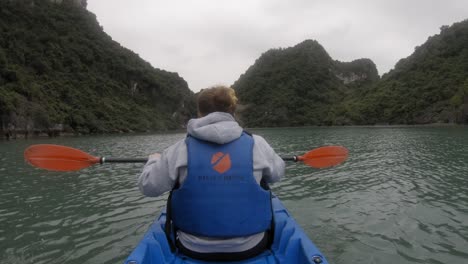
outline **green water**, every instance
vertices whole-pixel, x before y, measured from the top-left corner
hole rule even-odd
[[[311,128],[265,129],[252,131],[265,137],[279,154],[301,154],[317,146],[334,144],[346,146],[350,151],[350,158],[345,164],[331,169],[315,170],[299,164],[288,164],[286,178],[272,188],[331,263],[341,264],[358,263],[455,263],[459,264],[468,263],[468,127],[413,128]],[[128,157],[141,157],[159,151],[185,136],[181,134],[85,137],[7,141],[0,141],[0,263],[121,263],[140,239],[165,202],[166,197],[148,198],[142,196],[136,186],[136,179],[141,169],[141,165],[121,164],[97,166],[73,173],[48,172],[30,167],[23,161],[22,153],[27,146],[40,143],[48,143],[68,145],[101,156]]]

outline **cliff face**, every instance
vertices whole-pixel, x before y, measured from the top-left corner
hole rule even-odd
[[[48,1],[2,1],[0,8],[0,129],[11,136],[16,132],[31,134],[45,132],[51,134],[63,131],[74,133],[99,133],[129,131],[163,130],[182,127],[187,119],[195,113],[193,94],[188,88],[187,83],[177,74],[154,68],[136,54],[120,45],[103,32],[94,15],[83,8],[84,1],[79,1],[80,5],[65,3],[59,4]]]
[[[359,59],[351,62],[343,62],[335,61],[335,68],[334,72],[336,77],[342,81],[347,85],[353,83],[374,83],[379,80],[379,76],[375,65],[372,60],[368,59]]]
[[[307,40],[291,48],[270,50],[263,54],[233,85],[246,109],[240,114],[246,126],[289,126],[341,124],[335,113],[337,104],[357,88],[374,84],[379,78],[375,65],[370,59],[362,59],[347,63],[332,60],[326,51],[317,41]]]

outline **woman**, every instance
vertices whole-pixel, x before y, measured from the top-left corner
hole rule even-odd
[[[222,86],[202,90],[197,99],[198,114],[199,118],[190,120],[187,127],[188,137],[167,148],[161,155],[156,153],[151,156],[138,180],[140,191],[147,196],[158,196],[166,192],[171,191],[168,201],[168,213],[170,220],[170,225],[166,223],[168,239],[172,241],[175,237],[178,250],[189,257],[206,260],[239,260],[252,257],[264,251],[271,241],[272,221],[271,194],[265,184],[279,181],[284,174],[285,166],[284,162],[262,137],[245,133],[234,118],[237,102],[234,89]]]

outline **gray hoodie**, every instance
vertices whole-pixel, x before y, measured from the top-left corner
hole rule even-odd
[[[177,180],[182,185],[187,175],[187,150],[184,138],[163,151],[160,158],[154,159],[150,159],[145,166],[138,180],[138,186],[142,193],[147,196],[158,196],[172,189],[175,185]],[[204,117],[196,119],[191,119],[188,124],[187,130],[190,135],[199,139],[216,143],[221,144],[227,143],[239,138],[243,130],[235,120],[233,116],[227,113],[221,112],[214,112]],[[263,237],[263,233],[256,234],[251,236],[226,239],[199,237],[178,231],[178,237],[181,243],[190,250],[202,253],[223,252],[238,252],[247,250],[258,244]],[[285,163],[261,136],[253,135],[254,142],[253,157],[254,176],[258,184],[263,177],[267,183],[273,183],[279,181],[284,174],[285,168]]]

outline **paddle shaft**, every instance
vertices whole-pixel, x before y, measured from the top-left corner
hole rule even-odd
[[[149,158],[126,158],[96,157],[80,150],[65,146],[49,144],[33,145],[27,148],[24,153],[25,160],[32,165],[40,168],[57,171],[74,171],[86,168],[95,164],[112,163],[146,163]],[[309,166],[315,168],[325,168],[337,165],[346,160],[348,156],[348,150],[340,146],[323,146],[309,151],[301,156],[297,156],[281,157],[285,161],[292,161],[296,162],[300,161]]]
[[[146,158],[117,158],[105,157],[101,157],[100,160],[100,164],[109,163],[145,163],[149,160]],[[292,156],[294,157],[280,157],[285,161],[292,161],[297,162],[298,160],[296,156]]]
[[[146,163],[148,160],[148,158],[117,158],[105,157],[101,157],[100,160],[100,164],[109,163]]]

